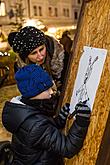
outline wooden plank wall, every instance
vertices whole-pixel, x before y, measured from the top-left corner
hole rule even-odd
[[[110,165],[110,111],[109,114],[105,130],[103,136],[100,147],[98,155],[96,162],[96,165]]]
[[[84,0],[82,8],[82,12],[79,20],[78,27],[74,42],[73,55],[71,60],[70,71],[69,77],[68,80],[63,101],[63,104],[68,101],[70,101],[70,100],[72,93],[77,72],[79,60],[83,51],[83,46],[89,46],[107,49],[108,50],[107,59],[106,59],[101,78],[94,104],[91,117],[91,121],[86,138],[84,142],[84,145],[79,154],[75,156],[71,159],[66,159],[66,164],[69,165],[95,165],[99,150],[100,146],[107,120],[110,109],[110,0]],[[67,122],[67,129],[70,127],[72,120]]]

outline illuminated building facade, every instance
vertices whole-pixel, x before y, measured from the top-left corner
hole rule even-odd
[[[28,20],[26,19],[36,20],[36,21],[40,20],[46,26],[49,31],[50,28],[63,29],[61,30],[76,28],[78,18],[82,1],[83,0],[42,0],[44,1],[38,0],[1,0],[0,3],[0,18],[1,30],[4,30],[7,35],[8,33],[14,25],[18,24],[22,24]]]

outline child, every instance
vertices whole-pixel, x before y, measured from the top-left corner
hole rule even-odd
[[[12,165],[64,165],[64,158],[70,158],[79,152],[83,145],[83,141],[84,141],[89,123],[90,115],[91,112],[89,107],[83,103],[77,104],[76,109],[76,118],[68,132],[67,136],[61,132],[61,129],[64,128],[69,111],[69,103],[66,103],[64,107],[61,110],[58,116],[55,116],[55,109],[54,104],[55,100],[54,100],[52,87],[53,83],[51,78],[46,71],[45,71],[39,66],[35,64],[31,64],[26,66],[25,66],[20,69],[16,72],[15,77],[19,91],[21,92],[22,96],[21,98],[14,98],[9,102],[8,100],[5,104],[2,115],[2,121],[4,126],[8,131],[12,133],[12,143],[13,157],[13,161]]]

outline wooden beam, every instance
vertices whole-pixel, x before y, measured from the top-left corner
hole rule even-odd
[[[110,112],[109,114],[106,126],[103,137],[101,143],[98,156],[97,158],[96,165],[110,165]]]

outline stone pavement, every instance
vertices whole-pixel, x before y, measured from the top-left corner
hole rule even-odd
[[[17,88],[16,84],[8,86],[7,86],[0,88],[0,141],[5,140],[10,140],[11,136],[11,134],[10,133],[6,131],[2,124],[1,119],[1,115],[2,111],[5,101],[7,101],[11,99],[13,97],[19,95],[19,92]]]

